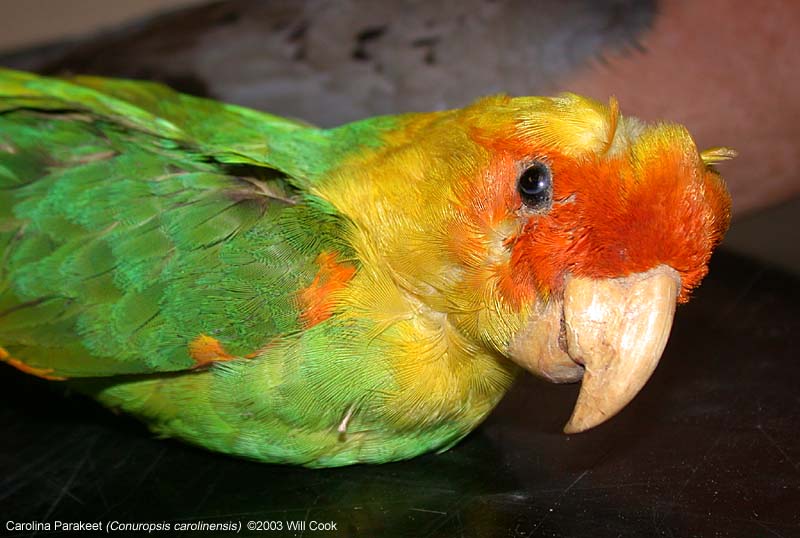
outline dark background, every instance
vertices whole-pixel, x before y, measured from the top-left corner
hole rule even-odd
[[[0,464],[0,504],[4,518],[19,521],[187,521],[312,520],[337,522],[337,532],[307,535],[434,537],[552,536],[785,537],[800,536],[800,375],[794,343],[800,328],[800,280],[735,255],[720,253],[713,260],[711,273],[691,303],[678,308],[672,335],[658,369],[643,391],[617,418],[586,433],[569,437],[560,433],[577,395],[577,386],[556,386],[524,376],[485,423],[451,451],[394,464],[316,470],[254,463],[196,449],[174,441],[153,439],[145,428],[128,417],[114,415],[82,396],[63,397],[56,385],[8,370],[0,379],[0,430],[3,436]]]

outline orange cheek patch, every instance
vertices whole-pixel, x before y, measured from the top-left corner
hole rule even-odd
[[[332,294],[343,289],[355,274],[355,267],[350,265],[337,262],[337,252],[323,252],[317,257],[316,262],[319,267],[319,271],[310,285],[299,292],[298,297],[301,308],[301,319],[307,329],[327,319],[331,316],[334,304]]]
[[[523,304],[532,302],[536,297],[536,288],[531,278],[525,278],[525,275],[518,275],[514,270],[513,266],[509,264],[500,269],[497,274],[498,278],[498,291],[513,308],[518,310],[522,308]]]
[[[45,379],[55,381],[62,381],[67,379],[66,377],[53,375],[54,369],[50,368],[38,368],[28,365],[21,361],[10,356],[10,354],[4,348],[0,347],[0,361],[4,362],[27,374],[33,375]]]
[[[471,287],[481,290],[491,285],[513,308],[520,308],[522,304],[531,301],[535,293],[534,283],[527,271],[517,272],[507,263],[497,260],[491,261],[491,256],[497,252],[498,241],[502,241],[502,248],[511,251],[514,244],[519,212],[522,204],[516,188],[520,167],[521,158],[506,152],[497,153],[482,171],[480,181],[464,182],[465,186],[460,202],[463,219],[455,221],[449,228],[449,249],[463,265],[472,267]],[[511,235],[502,237],[503,233]]]
[[[467,198],[463,202],[467,209],[467,215],[480,229],[488,231],[504,220],[508,219],[511,215],[520,205],[515,186],[517,178],[517,161],[508,154],[495,155],[485,173],[484,181],[468,183],[466,194]]]
[[[643,169],[636,174],[628,160],[622,157],[594,161],[586,160],[553,159],[556,204],[546,216],[528,223],[514,246],[512,266],[522,275],[527,267],[541,290],[559,290],[563,284],[563,276],[566,272],[592,278],[611,278],[641,272],[660,264],[669,265],[681,273],[682,288],[679,300],[683,303],[705,274],[709,256],[727,224],[727,198],[721,184],[714,184],[714,177],[702,178],[704,185],[694,178],[695,167],[680,150],[657,148],[646,163],[638,163]]]

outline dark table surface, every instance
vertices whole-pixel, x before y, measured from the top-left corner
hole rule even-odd
[[[672,335],[659,368],[641,394],[614,420],[587,433],[571,436],[561,434],[579,387],[552,385],[525,375],[482,427],[448,452],[396,464],[317,470],[254,463],[204,451],[174,441],[154,439],[136,420],[114,415],[81,396],[65,397],[50,384],[4,368],[0,371],[0,520],[0,533],[30,536],[29,532],[8,533],[5,521],[200,522],[242,522],[242,535],[293,535],[289,532],[247,532],[247,521],[334,521],[337,531],[293,533],[298,536],[560,536],[781,537],[800,536],[800,371],[796,343],[800,328],[800,280],[751,261],[721,252],[714,257],[711,273],[690,304],[678,308]]]

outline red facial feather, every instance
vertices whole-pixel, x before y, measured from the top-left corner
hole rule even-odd
[[[554,205],[548,213],[530,216],[513,244],[511,270],[520,286],[526,286],[525,272],[531,274],[539,290],[560,292],[566,273],[596,278],[622,277],[666,264],[681,274],[682,288],[679,301],[687,301],[690,292],[705,275],[711,252],[727,229],[729,218],[729,198],[717,175],[706,168],[696,154],[692,155],[681,147],[664,145],[636,172],[629,154],[623,153],[613,157],[597,157],[577,160],[550,152],[546,158],[552,169],[554,189]]]
[[[471,184],[466,211],[467,219],[476,231],[468,235],[462,225],[454,229],[453,241],[462,241],[463,251],[473,251],[477,239],[484,243],[490,232],[486,228],[501,220],[519,220],[519,233],[506,238],[505,243],[511,250],[511,263],[493,268],[503,297],[514,306],[531,300],[538,294],[561,293],[567,273],[596,278],[622,277],[666,264],[680,273],[682,285],[679,301],[684,302],[705,275],[711,253],[728,227],[730,216],[730,198],[719,176],[705,165],[688,137],[649,133],[637,152],[627,148],[611,156],[587,154],[578,158],[560,153],[551,147],[537,147],[515,135],[484,137],[478,132],[473,138],[493,156],[481,182]],[[554,205],[547,213],[526,215],[521,200],[516,191],[516,183],[523,166],[533,160],[545,161],[552,168]]]

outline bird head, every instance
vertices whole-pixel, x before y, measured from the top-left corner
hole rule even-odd
[[[506,302],[528,312],[505,351],[510,358],[535,373],[555,381],[582,380],[582,390],[566,432],[584,431],[614,415],[633,398],[654,371],[669,336],[676,302],[685,302],[706,274],[710,255],[730,225],[730,197],[719,174],[710,165],[734,154],[723,147],[700,153],[685,128],[672,124],[648,124],[621,116],[615,99],[606,106],[570,93],[554,98],[496,98],[474,105],[472,137],[487,155],[485,174],[472,184],[469,205],[475,208],[472,226],[486,224],[486,214],[502,231],[503,263],[494,265],[497,289]]]
[[[405,116],[401,128],[386,135],[382,149],[352,164],[335,194],[369,245],[374,263],[391,266],[392,281],[429,311],[440,313],[464,335],[538,375],[557,382],[582,381],[581,393],[565,432],[581,432],[610,418],[631,400],[652,374],[666,345],[676,304],[687,300],[706,273],[709,257],[729,226],[731,198],[713,164],[734,155],[726,147],[700,152],[684,127],[668,123],[650,124],[620,115],[615,99],[607,105],[569,93],[553,98],[496,96],[484,99],[462,110]]]

